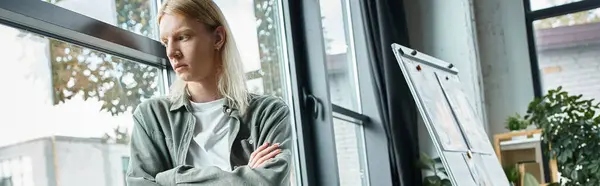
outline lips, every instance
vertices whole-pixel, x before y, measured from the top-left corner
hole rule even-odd
[[[174,66],[174,70],[176,70],[176,71],[181,68],[183,67],[187,67],[188,65],[181,63],[179,63]]]

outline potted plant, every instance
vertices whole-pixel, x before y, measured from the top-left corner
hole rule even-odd
[[[557,89],[549,90],[545,96],[536,99],[529,104],[528,110],[525,119],[529,119],[533,124],[542,130],[542,139],[546,148],[548,157],[556,158],[558,170],[565,179],[564,185],[600,185],[600,160],[597,153],[600,152],[600,118],[596,112],[600,110],[599,104],[592,99],[582,99],[582,95],[572,95],[558,87]]]
[[[513,132],[517,132],[524,131],[530,125],[529,121],[526,120],[522,118],[521,117],[518,113],[515,113],[515,115],[511,116],[508,117],[505,123],[506,123],[506,127],[509,131]],[[522,135],[520,136],[516,136],[512,137],[512,140],[520,140],[527,139],[527,135]]]
[[[420,159],[417,163],[417,165],[426,175],[423,180],[423,186],[452,186],[452,185],[449,179],[446,171],[439,157],[434,159],[430,158],[427,154],[421,153]]]

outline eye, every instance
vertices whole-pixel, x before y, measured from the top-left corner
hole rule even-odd
[[[178,37],[178,39],[179,41],[183,41],[189,39],[189,36],[187,35],[182,35]]]

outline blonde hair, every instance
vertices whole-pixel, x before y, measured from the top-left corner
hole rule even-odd
[[[211,0],[168,0],[163,3],[159,11],[158,18],[159,25],[161,19],[164,14],[178,14],[195,19],[204,24],[210,29],[213,30],[219,26],[223,26],[226,33],[224,44],[220,53],[222,61],[222,70],[218,82],[218,90],[221,95],[231,101],[232,106],[236,107],[243,114],[249,105],[248,92],[245,82],[245,75],[239,52],[226,20],[219,7]],[[186,82],[179,78],[177,78],[171,87],[170,97],[173,99],[178,99],[185,94],[186,86]]]

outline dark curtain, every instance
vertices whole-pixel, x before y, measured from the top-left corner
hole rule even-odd
[[[418,117],[417,109],[407,84],[404,78],[391,48],[391,44],[395,43],[409,47],[408,35],[406,19],[404,7],[402,0],[363,0],[362,4],[363,8],[363,19],[366,20],[367,40],[367,44],[369,49],[371,68],[375,84],[376,94],[383,124],[385,128],[390,151],[389,157],[391,163],[392,177],[394,185],[410,186],[417,185],[421,185],[421,174],[419,169],[415,166],[419,156],[417,122]]]

